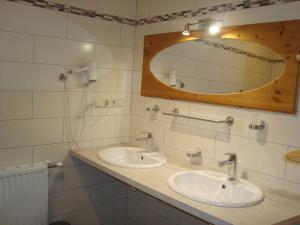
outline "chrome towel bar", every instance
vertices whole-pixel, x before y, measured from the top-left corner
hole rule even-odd
[[[183,114],[180,114],[179,110],[176,108],[175,108],[171,111],[173,112],[163,112],[162,114],[176,117],[180,117],[184,118],[193,119],[199,120],[212,122],[217,123],[227,123],[228,125],[232,125],[234,122],[234,118],[231,116],[227,116],[224,120],[220,119],[217,119],[205,117],[192,116]]]

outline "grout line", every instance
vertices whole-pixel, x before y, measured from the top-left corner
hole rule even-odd
[[[31,101],[32,99],[31,106],[32,106],[31,109],[32,110],[31,115],[31,119],[35,118],[34,117],[34,93],[32,90],[31,95]]]
[[[0,152],[2,150],[6,150],[20,148],[27,148],[31,147],[33,148],[38,147],[42,147],[55,145],[59,145],[68,144],[72,142],[68,142],[63,140],[60,142],[48,143],[42,144],[24,145],[18,146],[4,147],[0,148]],[[82,142],[97,141],[107,141],[117,139],[127,138],[129,136],[120,136],[116,137],[103,138],[95,139],[89,139],[81,140],[81,144]]]
[[[66,27],[65,32],[65,39],[68,39],[68,35],[69,25],[69,21],[70,17],[68,16],[71,14],[67,13]]]
[[[20,32],[18,31],[10,30],[0,29],[0,32],[4,32],[17,34],[31,36],[35,37],[39,37],[55,39],[71,41],[84,43],[88,43],[98,45],[103,45],[108,46],[125,48],[129,49],[133,49],[133,47],[123,46],[121,43],[117,44],[108,43],[95,41],[89,40],[76,39],[65,37],[61,37],[49,35],[33,33]],[[120,31],[121,33],[121,29],[120,27]]]
[[[32,55],[33,59],[32,57],[32,63],[35,64],[35,56],[36,42],[36,38],[34,34],[33,36],[33,47],[32,52],[33,50]]]

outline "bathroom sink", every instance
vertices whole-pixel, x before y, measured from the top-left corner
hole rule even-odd
[[[196,201],[212,205],[226,207],[245,207],[252,206],[256,205],[260,203],[264,200],[264,196],[262,191],[255,185],[250,182],[243,179],[239,179],[234,181],[228,181],[226,174],[210,171],[182,171],[184,172],[179,172],[171,176],[168,181],[168,185],[172,190],[181,195]]]
[[[99,158],[103,161],[110,164],[122,167],[135,168],[152,168],[161,166],[167,162],[166,157],[156,152],[152,153],[147,153],[146,149],[142,148],[132,147],[114,147],[112,148],[108,148],[103,150],[98,153]]]

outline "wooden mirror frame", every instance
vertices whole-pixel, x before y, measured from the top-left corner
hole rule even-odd
[[[189,41],[201,39],[209,37],[207,30],[201,30],[191,31],[190,36],[183,36],[181,32],[177,32],[144,36],[144,52],[143,63],[141,95],[146,96],[182,100],[214,104],[234,106],[272,111],[287,113],[295,113],[296,109],[296,105],[298,84],[298,62],[296,58],[299,53],[300,45],[300,20],[293,20],[291,21],[286,21],[267,23],[244,25],[237,26],[223,27],[220,33],[215,37],[224,38],[228,38],[239,39],[258,43],[270,48],[286,59],[286,70],[283,75],[270,83],[256,89],[239,93],[225,94],[207,94],[188,92],[169,87],[156,78],[150,69],[151,60],[161,51],[173,45]]]

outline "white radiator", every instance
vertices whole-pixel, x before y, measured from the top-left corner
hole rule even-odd
[[[32,165],[27,165],[16,167],[8,167],[0,169],[0,225],[48,225],[48,170],[46,164],[34,164]]]

